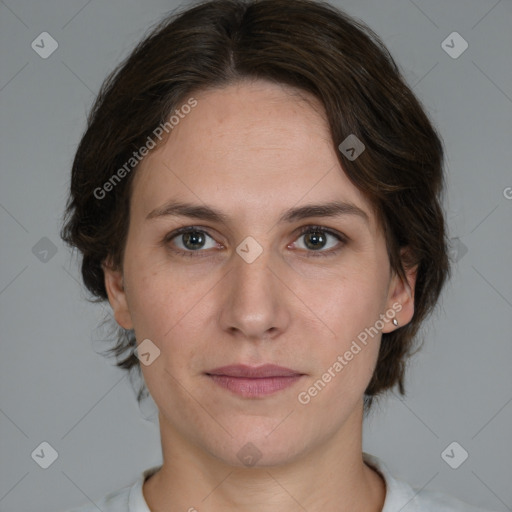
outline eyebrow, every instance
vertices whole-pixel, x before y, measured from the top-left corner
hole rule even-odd
[[[310,204],[286,210],[279,219],[279,223],[287,222],[289,223],[311,217],[339,217],[347,215],[355,216],[360,218],[369,224],[369,217],[366,212],[352,203],[341,201],[333,201],[322,204]],[[210,206],[204,206],[187,203],[179,202],[171,200],[162,206],[155,209],[147,215],[146,220],[171,216],[183,216],[202,220],[227,224],[229,220],[229,217],[217,209]]]

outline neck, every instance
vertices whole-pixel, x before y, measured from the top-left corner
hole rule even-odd
[[[268,512],[278,510],[282,512],[296,512],[301,509],[310,512],[351,512],[355,509],[370,512],[381,512],[385,497],[385,484],[381,476],[363,462],[362,453],[362,408],[351,416],[337,434],[293,460],[281,465],[245,468],[231,466],[188,441],[171,429],[160,415],[160,425],[164,458],[162,468],[145,482],[143,492],[147,503],[151,510],[214,512],[226,512],[242,510],[246,512]]]

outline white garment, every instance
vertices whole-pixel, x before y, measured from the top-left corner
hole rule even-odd
[[[386,486],[386,495],[382,512],[487,512],[482,509],[474,507],[448,495],[437,492],[424,490],[419,492],[405,482],[393,477],[386,466],[379,458],[363,452],[363,460],[379,472],[385,480]],[[135,483],[110,494],[98,502],[97,505],[90,504],[68,512],[98,512],[98,508],[103,512],[151,512],[144,498],[142,490],[144,480],[158,470],[159,465],[144,471]]]

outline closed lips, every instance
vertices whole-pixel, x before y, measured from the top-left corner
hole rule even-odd
[[[257,367],[253,367],[246,365],[231,365],[218,368],[208,371],[206,375],[219,376],[224,376],[237,378],[254,379],[259,379],[277,377],[291,377],[303,375],[301,372],[280,366],[269,364],[259,366]]]

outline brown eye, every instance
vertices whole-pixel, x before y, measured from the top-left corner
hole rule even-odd
[[[202,232],[196,231],[191,232],[180,235],[183,246],[187,249],[192,250],[197,250],[203,248],[206,238]]]
[[[324,248],[327,241],[325,234],[320,231],[311,231],[303,235],[305,244],[309,249],[316,250]]]
[[[166,236],[165,243],[168,245],[174,246],[173,251],[180,253],[188,253],[188,255],[194,252],[206,252],[205,249],[211,249],[218,246],[217,242],[209,235],[205,231],[195,228],[189,227],[187,228],[181,228]]]
[[[310,253],[319,253],[310,255],[314,256],[325,256],[332,255],[338,252],[339,248],[346,242],[346,238],[341,234],[328,229],[317,226],[306,226],[301,230],[299,238],[293,243],[297,248],[302,249]]]

